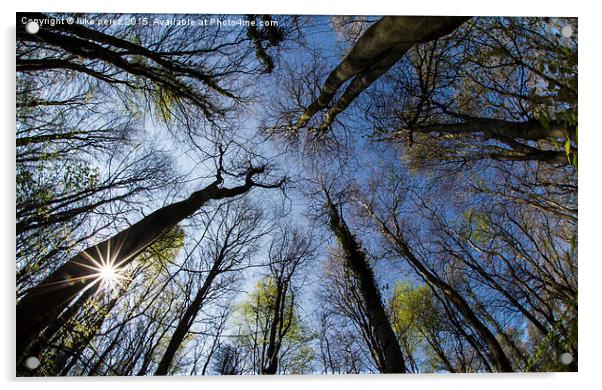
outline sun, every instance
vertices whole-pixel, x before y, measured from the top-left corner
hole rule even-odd
[[[124,275],[122,275],[122,270],[119,269],[115,261],[104,261],[97,265],[95,276],[96,281],[100,286],[100,291],[111,292],[120,285]]]
[[[105,258],[101,258],[93,262],[94,266],[90,267],[95,272],[90,276],[94,279],[94,283],[98,283],[99,287],[99,291],[103,291],[109,293],[119,287],[125,277],[123,270],[119,265],[115,258],[108,256]]]
[[[112,250],[110,241],[103,250],[97,246],[94,251],[84,251],[85,261],[78,263],[80,266],[89,270],[88,274],[79,279],[91,281],[87,288],[91,288],[96,285],[98,289],[97,291],[109,294],[124,286],[124,281],[130,279],[127,274],[123,265],[124,259],[119,257],[120,245]]]
[[[117,271],[114,266],[113,266],[109,264],[106,264],[101,266],[99,272],[99,276],[102,280],[103,283],[112,284],[116,281],[117,277]]]

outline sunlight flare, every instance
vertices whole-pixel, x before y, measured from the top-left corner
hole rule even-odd
[[[110,293],[117,288],[123,285],[123,281],[128,278],[124,274],[123,263],[123,259],[118,260],[121,247],[119,246],[112,251],[111,247],[110,241],[106,246],[106,253],[97,247],[96,250],[96,256],[93,256],[86,252],[84,253],[89,263],[81,265],[93,271],[87,278],[92,280],[91,288],[94,285],[99,284],[99,292],[105,292]]]

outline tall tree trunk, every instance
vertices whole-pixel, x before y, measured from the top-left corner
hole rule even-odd
[[[214,265],[196,295],[194,299],[179,321],[167,347],[155,372],[155,375],[168,375],[169,369],[178,350],[184,340],[198,313],[201,308],[209,290],[218,273],[218,267]]]
[[[386,16],[366,30],[350,52],[329,75],[322,88],[319,95],[306,109],[295,126],[299,130],[319,111],[327,107],[340,87],[349,79],[354,78],[339,100],[334,104],[320,127],[324,129],[328,127],[336,115],[341,112],[364,90],[375,80],[383,74],[391,67],[411,48],[417,44],[427,42],[444,36],[452,32],[470,18],[464,17],[402,16]]]
[[[278,335],[278,328],[283,326],[286,301],[285,302],[286,292],[286,287],[281,280],[277,280],[276,297],[274,308],[274,315],[270,327],[268,346],[266,354],[266,358],[267,366],[264,362],[261,373],[264,375],[274,375],[277,373],[279,360],[278,357],[282,340]]]
[[[404,238],[399,234],[395,234],[368,208],[369,212],[379,225],[386,238],[391,242],[400,255],[406,258],[428,285],[442,292],[447,299],[452,303],[461,314],[466,321],[486,343],[497,370],[500,372],[512,372],[513,370],[509,360],[495,336],[491,332],[478,317],[471,308],[469,304],[454,288],[428,269],[414,254],[410,249]]]
[[[373,272],[367,260],[366,255],[340,215],[338,209],[326,194],[331,229],[335,235],[345,255],[347,266],[357,280],[365,306],[367,314],[384,357],[383,373],[406,373],[406,369],[403,356],[397,339],[385,311]]]
[[[498,341],[488,328],[483,324],[470,307],[468,303],[454,288],[432,273],[415,257],[408,247],[404,245],[403,252],[405,256],[425,279],[430,284],[440,290],[458,310],[464,318],[487,344],[497,369],[500,372],[513,372],[510,362]]]
[[[180,222],[194,214],[209,201],[238,196],[254,187],[273,188],[280,186],[282,182],[270,185],[253,182],[253,176],[264,171],[265,167],[254,167],[247,171],[244,184],[231,188],[219,187],[223,182],[220,170],[215,181],[205,188],[194,193],[187,199],[161,208],[114,236],[81,252],[56,270],[37,286],[29,290],[17,304],[17,346],[16,350],[17,362],[21,359],[28,347],[45,328],[59,317],[76,297],[86,289],[98,289],[99,273],[98,264],[103,257],[109,257],[103,261],[115,261],[115,267],[124,268],[156,240]]]
[[[544,140],[552,138],[576,140],[576,133],[575,129],[565,129],[562,123],[553,120],[546,128],[539,120],[533,119],[521,122],[509,121],[500,119],[481,117],[471,117],[467,115],[454,114],[458,117],[462,119],[462,122],[448,123],[440,123],[428,124],[410,127],[409,130],[413,132],[424,133],[463,134],[471,134],[480,133],[484,134],[485,139],[497,139],[503,142],[507,139],[538,140]]]

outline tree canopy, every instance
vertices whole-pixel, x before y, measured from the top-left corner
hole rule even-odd
[[[578,26],[576,18],[512,17],[85,14],[67,13],[19,13],[16,40],[16,370],[18,376],[241,375],[383,373],[576,371],[578,367],[578,200]],[[35,33],[25,25],[35,21],[40,29]]]

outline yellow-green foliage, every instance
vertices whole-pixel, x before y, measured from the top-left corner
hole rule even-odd
[[[257,324],[260,328],[265,326],[269,332],[268,326],[274,315],[276,302],[277,288],[274,278],[266,277],[257,282],[255,290],[250,293],[247,299],[240,304],[238,308],[238,312],[242,323],[253,329]],[[291,340],[299,338],[301,331],[298,316],[291,304],[291,298],[288,294],[285,298],[285,303],[283,329],[289,329],[285,338]],[[262,338],[262,342],[267,342],[269,335],[267,331]]]
[[[155,113],[158,119],[168,122],[172,121],[172,109],[175,104],[177,99],[174,94],[167,90],[163,88],[158,88],[157,92],[153,94],[153,101],[156,109]]]
[[[495,231],[491,228],[491,224],[486,213],[480,211],[473,208],[468,208],[463,214],[464,219],[471,228],[466,238],[467,239],[481,244],[488,243],[492,240],[492,235],[495,235]]]
[[[433,303],[433,297],[432,292],[429,287],[425,285],[416,287],[406,282],[396,283],[393,297],[390,302],[390,306],[393,316],[393,325],[394,329],[399,335],[410,336],[419,331],[421,327],[433,325],[437,319],[437,315]]]
[[[427,285],[417,286],[405,282],[395,284],[394,294],[389,303],[390,315],[392,325],[402,348],[405,352],[415,357],[421,356],[426,360],[421,370],[425,372],[436,371],[440,365],[440,360],[426,339],[427,335],[433,336],[440,327],[439,314],[431,289]]]
[[[270,328],[273,319],[276,306],[277,286],[274,277],[265,277],[257,282],[255,288],[244,301],[237,305],[234,323],[246,337],[237,340],[242,348],[251,350],[255,347],[259,349],[260,353],[269,342]],[[312,336],[301,322],[290,291],[285,297],[284,316],[282,327],[286,332],[282,338],[282,346],[279,358],[279,368],[289,373],[302,373],[307,372],[315,353],[309,344]]]
[[[143,252],[139,259],[140,263],[148,263],[152,272],[160,273],[167,263],[173,261],[177,257],[184,245],[185,237],[185,231],[178,225],[176,225],[153,243],[150,247]]]

